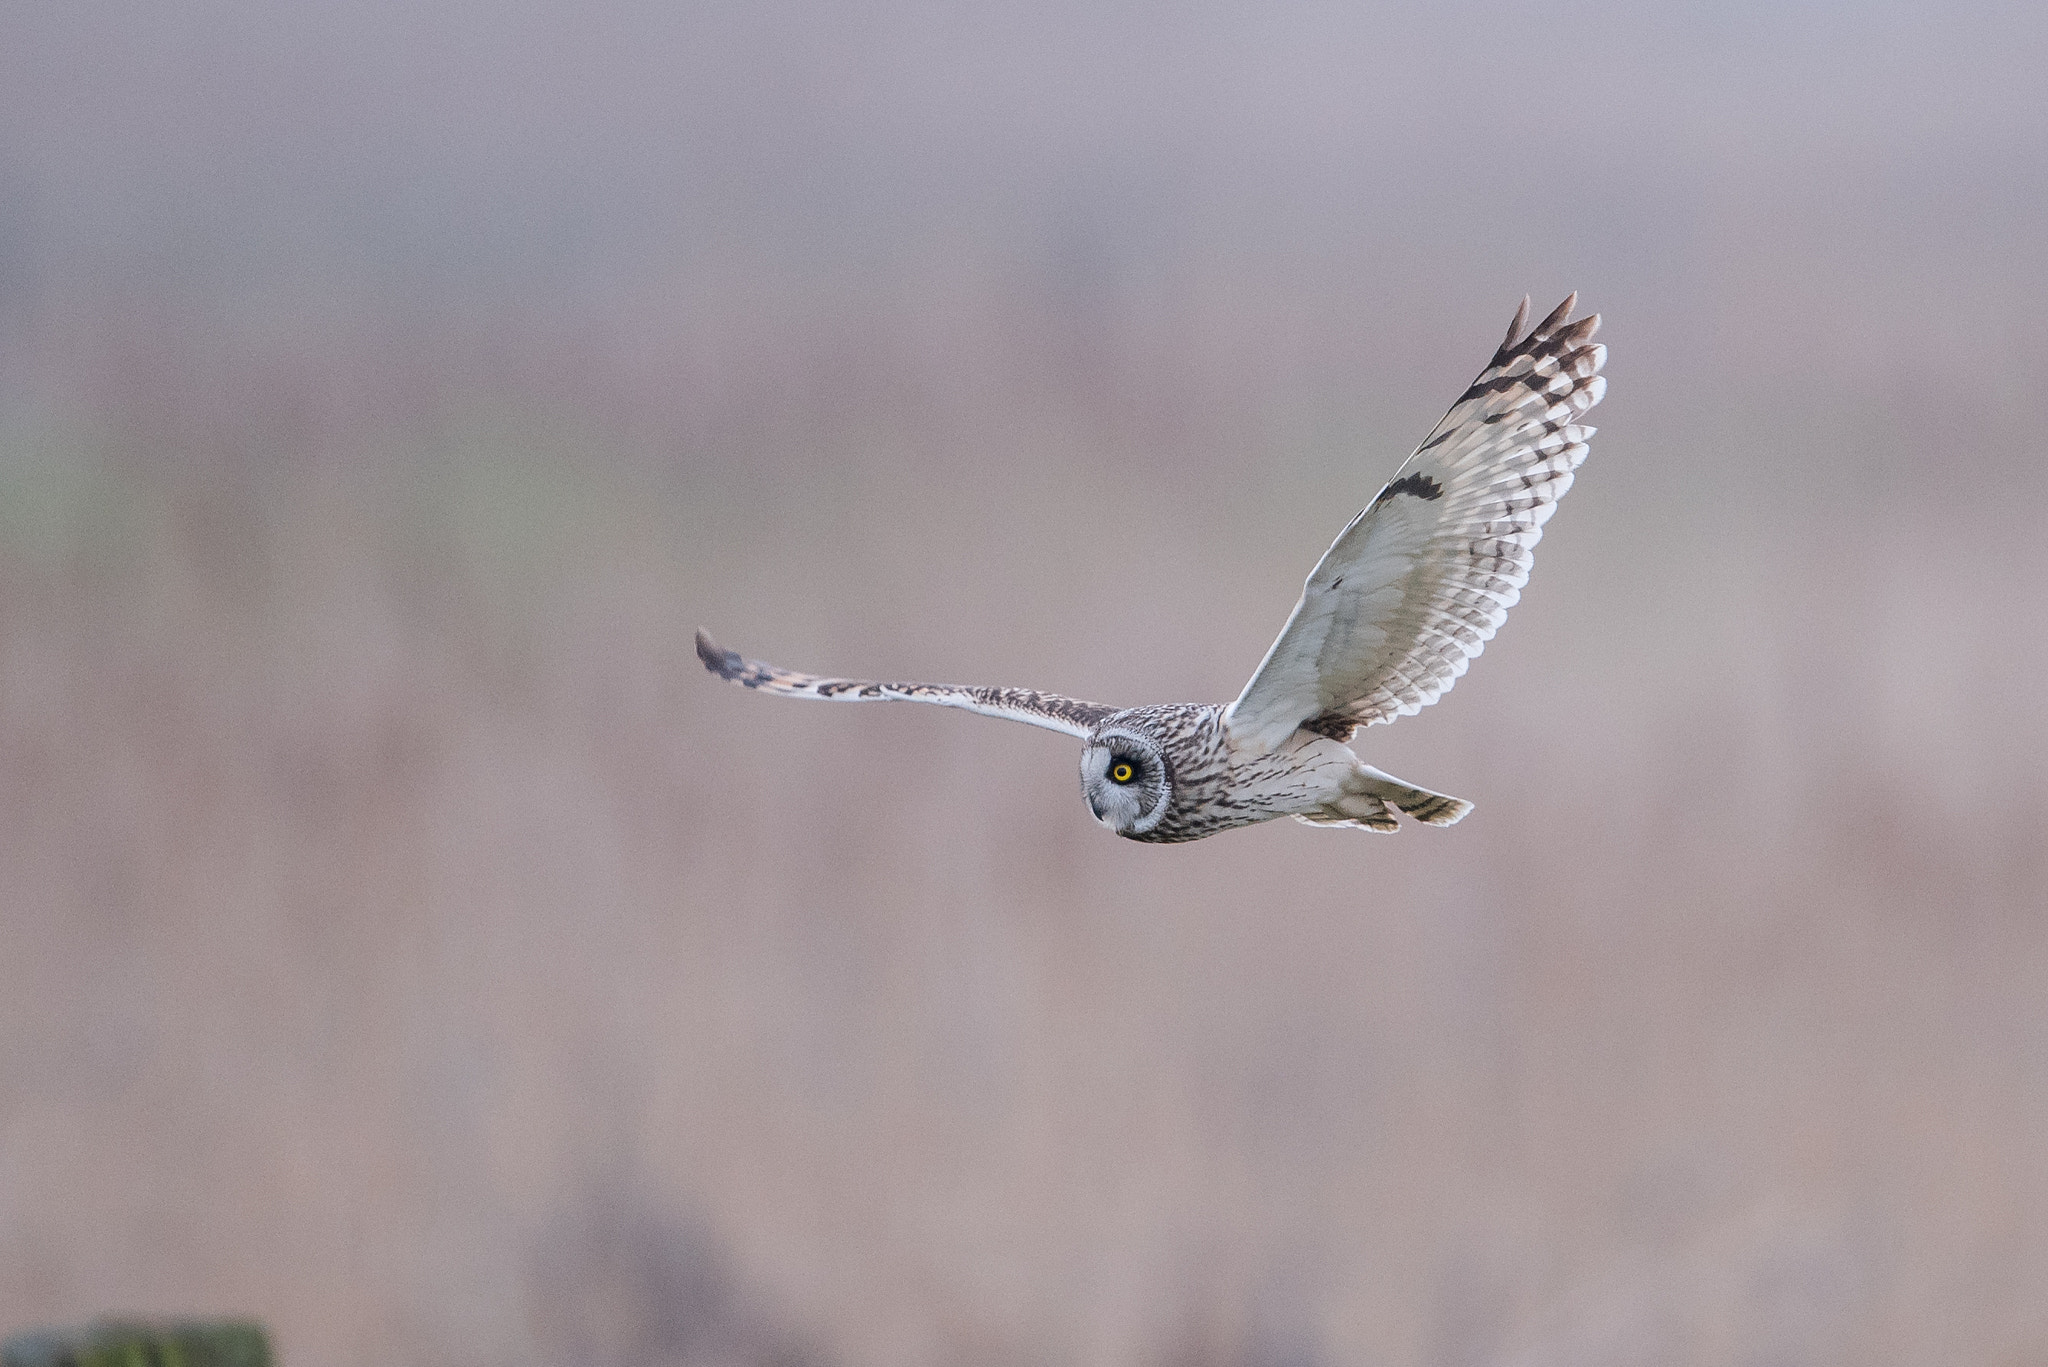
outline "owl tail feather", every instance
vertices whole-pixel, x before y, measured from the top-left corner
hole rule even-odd
[[[1472,810],[1473,804],[1468,801],[1411,785],[1371,766],[1360,764],[1345,785],[1347,790],[1369,795],[1391,805],[1418,821],[1435,826],[1448,826],[1456,823]]]
[[[1367,794],[1347,794],[1334,803],[1311,812],[1296,813],[1296,819],[1304,823],[1326,828],[1365,829],[1380,833],[1395,833],[1399,828],[1399,821],[1382,801]]]

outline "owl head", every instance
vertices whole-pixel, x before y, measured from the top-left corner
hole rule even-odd
[[[1090,737],[1081,757],[1082,792],[1098,822],[1121,836],[1139,837],[1153,830],[1163,819],[1172,801],[1172,773],[1161,747],[1149,737],[1123,726],[1100,729]]]

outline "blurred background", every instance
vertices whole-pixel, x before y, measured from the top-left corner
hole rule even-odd
[[[2036,584],[2048,465],[2038,410],[2048,362],[2048,10],[2028,3],[901,4],[19,0],[0,9],[0,1330],[120,1313],[260,1315],[293,1367],[367,1363],[878,1367],[2048,1363],[2048,608]],[[1520,609],[1457,692],[1420,717],[1358,738],[1373,763],[1479,804],[1463,825],[1384,838],[1277,823],[1179,848],[1138,847],[1092,826],[1063,739],[925,708],[821,708],[742,694],[702,673],[691,631],[805,670],[1033,686],[1115,703],[1233,697],[1282,622],[1311,563],[1488,357],[1523,292],[1542,311],[1573,288],[1607,319],[1612,397]]]

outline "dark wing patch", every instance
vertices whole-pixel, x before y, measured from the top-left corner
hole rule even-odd
[[[786,696],[833,700],[895,700],[924,702],[1021,722],[1086,738],[1102,721],[1119,709],[1034,690],[817,677],[746,659],[717,645],[700,629],[696,636],[697,655],[709,671],[744,687]]]
[[[1303,729],[1342,743],[1348,742],[1363,724],[1359,720],[1335,713],[1327,713],[1310,719],[1302,725]]]
[[[1429,501],[1440,499],[1443,493],[1442,486],[1428,474],[1417,471],[1390,482],[1375,499],[1372,506],[1376,507],[1394,497],[1405,494]]]

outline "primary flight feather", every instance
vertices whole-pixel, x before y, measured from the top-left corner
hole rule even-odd
[[[1396,809],[1428,824],[1452,825],[1472,804],[1405,783],[1362,762],[1346,744],[1359,727],[1413,714],[1449,690],[1495,633],[1526,583],[1543,526],[1570,485],[1595,430],[1579,421],[1603,397],[1605,347],[1592,342],[1600,316],[1571,321],[1575,293],[1525,335],[1526,298],[1491,362],[1317,563],[1289,620],[1236,700],[1229,704],[1168,704],[1122,709],[1027,690],[819,678],[740,658],[698,631],[697,652],[709,670],[746,687],[802,698],[925,701],[1065,732],[1082,739],[1081,787],[1097,820],[1121,836],[1151,842],[1184,841],[1286,815],[1319,825],[1394,831]]]

